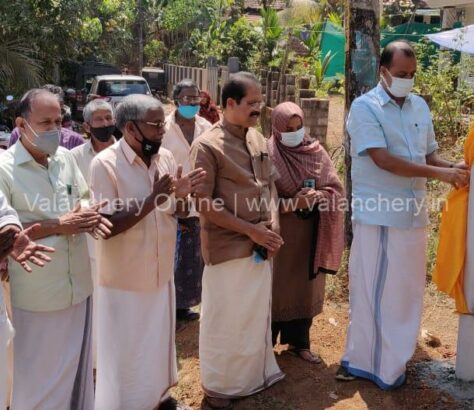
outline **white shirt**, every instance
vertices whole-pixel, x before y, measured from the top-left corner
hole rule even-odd
[[[62,147],[51,157],[47,168],[36,162],[23,145],[20,140],[7,150],[0,158],[0,188],[9,204],[16,210],[22,223],[32,223],[49,219],[56,219],[73,209],[76,203],[88,195],[88,187],[70,151]],[[76,235],[53,235],[39,239],[38,243],[55,248],[55,252],[51,257],[51,261],[44,268],[31,264],[32,272],[28,274],[18,263],[13,263],[9,266],[12,306],[24,310],[40,312],[61,310],[82,302],[92,293],[92,281],[85,234]]]
[[[173,155],[178,165],[182,165],[183,169],[183,175],[185,175],[193,169],[190,159],[190,153],[191,147],[189,143],[186,139],[180,127],[176,122],[175,111],[173,111],[166,119],[165,129],[166,131],[162,141],[162,146],[170,151]],[[213,127],[211,123],[205,119],[197,115],[196,114],[193,141],[205,132]],[[189,215],[189,217],[195,217],[199,215],[195,210],[193,202]]]
[[[174,111],[166,118],[165,129],[166,131],[162,141],[162,146],[172,152],[177,164],[183,166],[183,175],[190,172],[193,168],[190,159],[190,151],[191,147],[189,143],[186,139],[180,127],[176,122],[175,115],[176,111]],[[200,116],[196,115],[195,120],[195,125],[193,141],[206,131],[214,126],[208,121]]]
[[[173,278],[176,241],[177,222],[174,216],[176,205],[174,196],[151,212],[129,229],[107,240],[99,239],[96,243],[96,253],[98,265],[99,285],[105,287],[138,292],[154,291]],[[137,204],[152,193],[155,173],[176,175],[177,167],[173,156],[168,150],[161,148],[158,154],[151,158],[151,164],[149,168],[123,138],[112,146],[98,154],[94,159],[91,166],[91,188],[95,201],[108,200],[109,205],[100,211],[107,214],[113,214],[123,206]]]

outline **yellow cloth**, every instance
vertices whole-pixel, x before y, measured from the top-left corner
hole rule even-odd
[[[432,277],[439,290],[446,293],[454,299],[456,303],[456,308],[459,313],[470,313],[465,298],[463,289],[464,281],[464,271],[467,241],[467,229],[469,194],[469,187],[468,186],[455,190],[449,194],[444,208],[442,214],[436,263]],[[474,124],[471,128],[464,147],[464,158],[466,163],[471,167],[474,163]]]

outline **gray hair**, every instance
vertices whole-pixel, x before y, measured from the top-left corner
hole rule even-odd
[[[116,120],[116,127],[122,131],[127,123],[131,121],[142,120],[146,115],[149,110],[160,109],[164,110],[161,102],[153,97],[141,94],[132,94],[125,97],[117,107],[115,112]]]
[[[200,90],[197,84],[194,80],[190,79],[183,79],[174,86],[173,90],[172,97],[174,101],[177,101],[179,95],[183,89],[188,88],[196,88],[199,92]]]
[[[84,107],[83,112],[83,117],[85,122],[89,124],[92,119],[92,117],[95,112],[99,110],[106,110],[110,111],[113,116],[113,110],[111,105],[107,102],[101,99],[96,99],[91,101]]]

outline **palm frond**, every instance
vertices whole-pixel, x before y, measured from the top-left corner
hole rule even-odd
[[[41,83],[42,77],[42,66],[40,61],[32,57],[31,58],[32,50],[23,44],[24,42],[17,40],[6,41],[4,40],[0,42],[0,81],[5,82],[12,82],[16,84],[22,85],[26,88],[37,86]]]

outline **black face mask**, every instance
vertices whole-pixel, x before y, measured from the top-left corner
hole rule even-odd
[[[139,140],[135,137],[136,140],[141,143],[142,151],[143,155],[146,157],[150,158],[156,154],[157,154],[160,148],[161,144],[161,140],[157,141],[153,141],[146,138],[141,130],[138,126],[134,120],[133,123],[138,130],[141,136],[142,136],[142,140],[141,141]]]
[[[115,125],[110,125],[112,126],[100,127],[90,127],[90,131],[91,133],[98,141],[103,142],[107,142],[112,136],[115,130]]]

